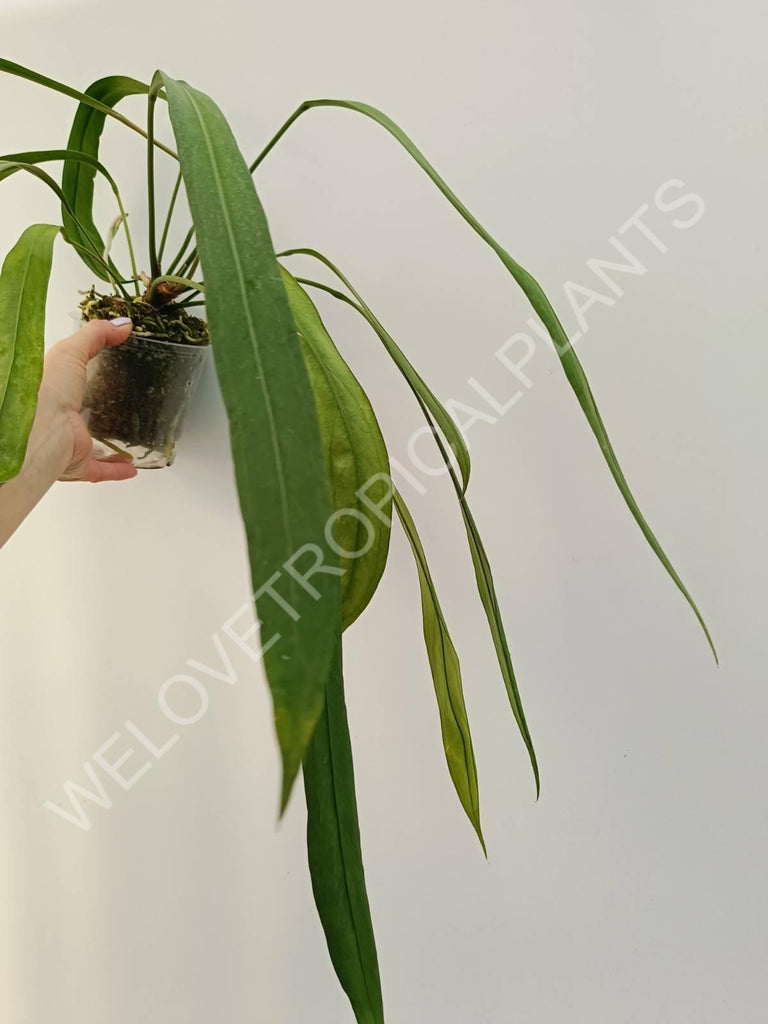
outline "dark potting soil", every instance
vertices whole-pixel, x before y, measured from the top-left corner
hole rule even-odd
[[[85,295],[79,305],[85,322],[95,319],[111,319],[128,316],[133,322],[133,334],[140,337],[147,337],[181,344],[198,345],[208,345],[210,341],[208,326],[204,320],[189,313],[179,303],[169,302],[156,307],[139,298],[127,299],[113,295],[101,295],[92,288]]]
[[[206,323],[171,304],[159,310],[140,302],[101,296],[91,291],[81,305],[85,320],[131,316],[135,330],[125,343],[102,351],[90,368],[85,400],[89,429],[94,437],[163,453],[171,462],[177,432],[202,362],[201,348],[208,345],[209,337]]]

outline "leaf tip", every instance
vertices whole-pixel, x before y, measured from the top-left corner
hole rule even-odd
[[[718,654],[712,636],[698,607],[685,587],[681,587],[682,592],[688,603],[693,611],[704,634],[709,647],[712,653],[716,666],[720,664]]]
[[[718,653],[708,629],[704,626],[702,622],[707,641],[713,656],[716,666],[719,666],[720,664]]]
[[[293,787],[297,777],[299,768],[299,763],[292,758],[289,760],[284,756],[281,788],[278,817],[278,821],[282,821],[288,806],[293,791]]]
[[[531,762],[533,770],[535,785],[535,796],[536,802],[540,801],[541,789],[540,775],[536,755],[532,748],[530,750]]]

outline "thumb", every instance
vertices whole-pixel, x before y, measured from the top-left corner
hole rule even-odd
[[[92,320],[74,334],[60,343],[56,347],[81,360],[84,365],[104,348],[122,343],[129,337],[132,327],[132,321],[126,317],[120,317],[112,320]]]

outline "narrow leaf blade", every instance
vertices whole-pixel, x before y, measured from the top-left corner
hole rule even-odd
[[[326,688],[325,708],[308,748],[303,767],[305,793],[308,813],[307,832],[308,857],[314,896],[326,938],[331,959],[340,982],[350,1001],[358,1024],[383,1024],[384,1016],[378,960],[365,882],[360,839],[351,744],[344,697],[341,646],[339,641]]]
[[[401,368],[431,429],[442,458],[450,475],[459,502],[466,531],[480,598],[490,629],[500,669],[511,707],[530,759],[538,796],[540,789],[540,779],[537,759],[513,668],[504,626],[496,595],[490,564],[468,504],[462,484],[457,476],[448,452],[431,414],[431,410]],[[324,256],[321,261],[334,271],[356,297],[357,302],[342,293],[310,281],[306,283],[330,292],[336,298],[348,304],[367,321],[386,348],[390,350],[391,337],[375,315],[336,268]]]
[[[470,227],[494,252],[521,288],[550,335],[569,383],[595,436],[612,475],[632,515],[650,546],[694,612],[717,662],[716,649],[701,612],[643,516],[624,476],[602,420],[584,370],[551,303],[536,279],[515,260],[471,213],[405,132],[383,112],[367,104],[349,100],[319,99],[304,102],[283,126],[252,166],[256,167],[288,128],[304,111],[317,107],[332,107],[348,109],[368,117],[389,132],[413,159]]]
[[[120,279],[122,276],[107,257],[108,244],[103,240],[93,224],[91,208],[84,210],[86,222],[76,215],[75,207],[63,188],[62,215],[65,232],[65,239],[72,244],[84,247],[90,245],[98,253],[105,254],[101,260],[97,260],[87,248],[80,248],[86,265],[105,280]],[[98,172],[102,175],[119,201],[119,196],[116,184],[108,170],[91,154],[68,149],[56,150],[30,151],[0,156],[0,162],[19,163],[33,165],[58,161],[64,162],[63,178],[66,178],[67,168],[72,166],[85,167],[93,180]],[[112,270],[112,278],[107,278],[105,269],[108,265]],[[91,195],[94,190],[91,184]]]
[[[74,217],[74,212],[70,206],[60,186],[50,175],[34,162],[16,161],[0,158],[0,182],[19,172],[26,172],[43,182],[56,196],[70,215]],[[102,268],[102,273],[109,274],[109,269],[100,252],[95,249],[91,240],[86,238],[85,247],[71,238],[67,238],[78,250],[86,258],[95,260]]]
[[[24,66],[4,58],[0,58],[0,72],[18,77],[76,100],[118,121],[143,137],[147,137],[146,131],[110,106],[91,96],[56,80],[50,78]],[[155,145],[175,158],[176,154],[162,143],[156,140]]]
[[[264,213],[243,158],[223,114],[209,97],[184,83],[162,75],[205,277],[207,310],[217,372],[229,420],[231,445],[261,628],[262,654],[274,705],[276,730],[283,761],[282,808],[286,805],[297,772],[323,707],[325,682],[338,639],[339,578],[334,572],[317,572],[311,580],[319,599],[302,586],[285,567],[302,550],[319,550],[324,564],[335,568],[337,560],[325,541],[324,530],[332,511],[315,402]],[[281,605],[265,587],[272,587],[281,596]]]
[[[381,339],[391,357],[414,391],[427,405],[447,440],[454,454],[461,473],[464,491],[468,486],[471,469],[470,455],[464,437],[454,421],[394,340],[388,333],[383,332]],[[364,302],[349,281],[333,263],[321,253],[314,249],[302,248],[285,251],[281,256],[298,255],[308,255],[327,266],[349,290],[359,305],[368,311]]]
[[[511,658],[503,620],[499,606],[490,564],[478,530],[467,501],[454,479],[465,526],[479,594],[491,634],[499,665],[511,708],[527,750],[534,775],[537,798],[540,793],[540,775],[536,753],[526,718]]]
[[[54,241],[60,229],[54,225],[38,224],[27,229],[5,259],[0,277],[0,483],[18,474],[23,463],[29,436],[33,423],[42,371],[44,344],[45,306],[52,263]]]
[[[486,849],[481,827],[476,763],[466,707],[459,660],[447,627],[422,545],[412,516],[400,494],[395,492],[395,507],[411,547],[418,571],[421,596],[423,631],[439,712],[443,744],[450,774],[460,801],[476,832],[484,853]]]

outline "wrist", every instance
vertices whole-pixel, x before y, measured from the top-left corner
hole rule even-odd
[[[67,450],[67,437],[71,438],[71,431],[62,414],[59,422],[54,422],[55,418],[37,419],[30,435],[23,466],[17,476],[6,482],[0,489],[0,547],[7,540],[65,470],[71,455]]]
[[[66,413],[62,411],[53,416],[38,417],[31,432],[23,465],[18,477],[23,481],[30,492],[39,492],[41,497],[64,472],[71,458],[72,452],[72,429],[66,418]]]

